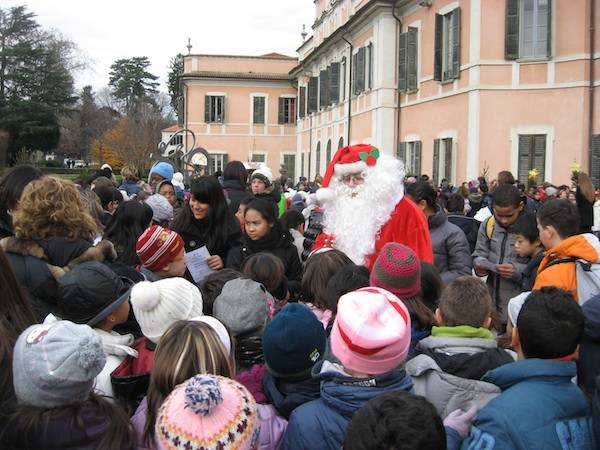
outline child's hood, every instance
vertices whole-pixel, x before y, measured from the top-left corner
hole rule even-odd
[[[393,391],[413,391],[412,381],[403,369],[396,370],[369,378],[355,378],[344,373],[343,367],[324,360],[322,363],[317,363],[313,369],[313,374],[318,373],[321,380],[321,398],[325,404],[342,415],[349,418],[369,400],[386,392]]]
[[[589,262],[596,263],[600,263],[600,242],[596,236],[589,233],[569,237],[547,251],[544,258],[540,264],[539,271],[543,270],[552,260],[563,258],[573,258],[582,259]]]

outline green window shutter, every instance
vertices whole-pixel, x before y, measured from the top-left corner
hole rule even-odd
[[[331,100],[330,83],[331,73],[331,69],[329,65],[325,71],[326,74],[325,79],[325,103],[328,106],[332,104]]]
[[[331,139],[329,139],[327,144],[326,151],[326,160],[325,162],[327,166],[331,160],[332,144]]]
[[[366,47],[362,47],[358,50],[357,59],[357,69],[356,73],[357,79],[357,93],[364,92],[365,88],[366,66]]]
[[[440,139],[434,139],[433,160],[433,166],[432,175],[434,186],[438,186],[439,182],[439,166],[440,160],[439,162],[440,156]]]
[[[306,87],[303,86],[299,88],[299,117],[301,118],[305,117],[306,113]]]
[[[229,156],[228,153],[224,153],[226,154],[223,154],[223,167],[224,169],[227,164],[229,160]]]
[[[211,114],[211,96],[205,95],[205,120],[204,118],[205,123],[210,123],[211,121],[210,112]]]
[[[453,41],[452,56],[452,78],[459,78],[460,74],[460,45],[461,23],[460,16],[461,18],[461,10],[459,6],[456,9],[452,11],[451,21],[452,23]]]
[[[327,74],[326,70],[321,70],[319,76],[319,109],[321,109],[327,105],[327,88],[326,86],[328,81]]]
[[[417,37],[418,29],[416,28],[410,27],[407,34],[407,90],[417,90]]]
[[[265,97],[253,97],[253,124],[265,124]]]
[[[278,100],[278,124],[284,124],[285,122],[285,98],[280,97]]]
[[[452,164],[453,146],[453,142],[452,138],[447,138],[443,140],[445,145],[444,152],[444,178],[451,180],[452,178]]]
[[[532,166],[536,169],[539,175],[538,179],[545,182],[545,164],[546,142],[546,135],[534,135],[533,156],[533,162]],[[527,178],[523,178],[522,182],[526,182]]]
[[[398,91],[407,91],[407,55],[408,33],[401,33],[399,40],[399,52],[398,59],[399,57],[398,72]]]
[[[405,142],[400,142],[398,145],[398,151],[397,155],[398,159],[399,159],[405,163],[405,168],[406,166],[406,151],[407,143]]]
[[[330,103],[339,103],[340,78],[340,63],[335,62],[331,64],[329,80],[329,91]]]
[[[422,142],[420,141],[416,141],[415,143],[414,141],[413,151],[414,155],[413,158],[414,164],[413,162],[413,167],[414,175],[418,176],[419,175],[421,174],[421,162]]]
[[[225,123],[226,111],[226,97],[222,96],[224,97],[221,97],[222,101],[221,106],[222,104],[220,119],[220,123]]]
[[[443,46],[443,22],[444,18],[442,15],[436,14],[435,17],[435,32],[434,55],[434,80],[441,81],[442,79],[442,68]]]
[[[369,43],[367,47],[368,51],[368,56],[367,60],[368,66],[368,88],[372,90],[373,84],[373,44]]]
[[[595,186],[598,187],[600,184],[600,134],[592,135],[591,152],[592,156],[591,167],[590,171],[592,180]]]
[[[532,161],[533,157],[533,135],[519,135],[518,148],[518,165],[517,176],[519,180],[528,180],[528,173],[533,167]]]
[[[309,114],[318,110],[318,77],[312,77],[309,79],[308,90],[308,112]]]
[[[506,0],[505,32],[505,59],[510,60],[516,60],[519,56],[519,0]]]
[[[303,176],[304,176],[305,158],[305,154],[303,151],[301,154],[301,162],[300,175]]]
[[[547,5],[547,12],[548,10],[547,19],[547,56],[550,57],[552,56],[552,35],[551,31],[552,27],[552,1],[548,0]]]
[[[352,76],[352,85],[351,87],[353,96],[358,94],[358,86],[357,82],[358,76],[358,53],[357,53],[353,55],[352,56],[352,62],[351,66]]]

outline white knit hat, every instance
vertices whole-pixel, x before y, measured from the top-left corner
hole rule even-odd
[[[157,343],[165,331],[175,322],[179,320],[188,320],[203,314],[202,295],[197,287],[185,279],[176,277],[163,279],[155,282],[144,281],[135,285],[131,292],[131,304],[136,318],[144,335],[153,342]]]
[[[257,178],[265,183],[266,186],[268,187],[272,184],[273,180],[273,176],[271,171],[268,167],[265,167],[254,170],[254,171],[251,176],[251,180],[255,178]]]

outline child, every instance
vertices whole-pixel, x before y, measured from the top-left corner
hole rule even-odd
[[[348,427],[347,435],[344,444],[344,450],[370,450],[391,449],[414,450],[446,450],[446,435],[442,421],[432,404],[422,397],[401,391],[396,391],[383,394],[367,402],[353,417]]]
[[[138,176],[138,170],[133,166],[126,165],[121,169],[122,183],[118,189],[125,192],[129,198],[139,193],[143,188]]]
[[[539,266],[533,289],[537,290],[547,286],[553,286],[569,291],[581,305],[590,298],[579,298],[576,271],[576,258],[592,263],[597,263],[600,259],[599,249],[600,243],[597,237],[588,233],[579,235],[579,216],[577,207],[567,200],[555,199],[543,204],[537,212],[537,217],[540,241],[546,247],[546,252]]]
[[[555,288],[544,288],[531,293],[518,314],[516,329],[512,332],[513,346],[518,349],[519,361],[504,365],[487,373],[482,380],[496,384],[503,393],[491,401],[477,414],[469,436],[463,444],[463,448],[475,449],[500,448],[529,450],[536,448],[564,448],[593,449],[591,421],[588,417],[588,404],[584,394],[571,380],[576,374],[576,358],[583,331],[584,319],[581,309],[568,292]]]
[[[28,450],[70,448],[125,449],[134,448],[126,414],[112,402],[93,393],[94,380],[102,370],[106,361],[100,337],[88,325],[77,325],[67,321],[59,321],[48,325],[35,325],[28,328],[21,334],[15,346],[13,359],[14,387],[18,404],[14,413],[2,426],[3,435],[0,439],[0,446],[5,449],[24,449]]]
[[[399,297],[410,313],[411,321],[411,339],[408,360],[417,355],[416,347],[419,341],[430,335],[431,327],[435,324],[433,312],[421,301],[421,293],[420,262],[417,256],[410,248],[398,243],[387,243],[377,257],[370,275],[370,285],[388,290]]]
[[[199,288],[201,292],[203,301],[203,314],[213,316],[213,307],[215,299],[221,294],[224,285],[229,281],[242,277],[241,273],[232,269],[223,268],[223,269],[217,271],[210,274],[199,283]]]
[[[276,313],[286,304],[290,297],[285,270],[280,258],[272,254],[264,252],[259,252],[249,257],[242,263],[241,270],[244,277],[255,281],[262,284],[273,297],[274,301],[269,305],[270,309],[270,318]]]
[[[136,252],[141,264],[140,272],[143,274],[147,281],[157,281],[161,279],[173,277],[183,277],[186,270],[186,258],[184,249],[185,243],[179,234],[173,231],[153,224],[150,228],[146,229],[138,239],[136,245]]]
[[[172,222],[174,218],[174,211],[173,207],[165,197],[159,194],[152,194],[143,202],[147,205],[151,207],[153,213],[152,218],[152,222],[153,224],[168,228]]]
[[[314,365],[324,357],[326,344],[326,334],[321,324],[310,310],[302,304],[293,303],[285,306],[265,328],[262,338],[262,344],[267,371],[263,383],[264,391],[269,401],[283,418],[288,419],[293,410],[305,403],[320,397],[320,380],[311,376],[311,371]]]
[[[136,448],[156,448],[155,431],[155,424],[158,411],[164,400],[177,386],[189,378],[199,373],[225,376],[230,378],[235,375],[234,362],[227,351],[215,329],[218,325],[227,333],[223,325],[213,318],[215,328],[209,324],[196,321],[179,321],[170,326],[161,338],[156,348],[153,367],[150,377],[148,393],[138,408],[131,420],[136,436]]]
[[[158,449],[165,450],[185,448],[228,449],[248,450],[257,449],[259,444],[259,427],[256,403],[248,391],[241,385],[231,379],[212,375],[197,375],[176,387],[174,391],[168,396],[160,410],[156,421],[155,432],[159,442]]]
[[[516,234],[515,241],[515,249],[519,257],[524,258],[530,258],[529,262],[522,272],[522,279],[521,283],[523,291],[531,291],[537,275],[538,267],[544,256],[544,249],[540,241],[535,214],[526,212],[519,216],[512,228],[512,233]]]
[[[342,252],[336,249],[317,251],[310,256],[305,263],[301,286],[302,302],[308,306],[322,323],[324,328],[330,327],[333,322],[333,305],[328,304],[327,284],[331,277],[343,267],[353,264],[352,260]]]
[[[473,264],[476,275],[482,277],[487,276],[487,283],[496,308],[499,312],[501,321],[504,327],[507,321],[506,308],[509,299],[521,293],[521,274],[529,260],[518,256],[514,248],[515,235],[510,233],[510,227],[516,222],[524,207],[519,189],[509,184],[503,184],[496,187],[493,194],[493,207],[494,215],[483,221],[479,229],[476,247],[473,253]]]
[[[96,262],[86,262],[74,268],[63,276],[59,281],[59,301],[60,317],[78,324],[86,324],[92,327],[101,339],[104,351],[107,357],[106,364],[97,378],[95,390],[102,395],[113,397],[113,392],[110,375],[123,361],[128,356],[137,358],[138,354],[132,347],[134,343],[134,338],[132,334],[121,335],[112,329],[127,321],[130,308],[129,299],[133,282],[125,278],[119,277],[110,269],[102,263]]]
[[[344,441],[347,427],[352,415],[370,399],[389,391],[411,391],[412,383],[403,369],[397,367],[405,361],[410,345],[410,318],[408,310],[398,298],[389,292],[378,288],[370,287],[357,290],[343,296],[338,302],[338,311],[331,335],[331,350],[339,363],[327,361],[319,362],[313,369],[313,374],[320,381],[321,398],[304,404],[295,409],[291,415],[282,446],[282,450],[323,449],[338,450]]]
[[[202,297],[196,286],[182,278],[168,278],[153,282],[144,281],[135,285],[131,292],[131,305],[136,319],[144,336],[136,340],[134,347],[138,352],[138,358],[127,357],[111,374],[111,379],[115,396],[125,402],[131,412],[135,410],[148,389],[149,374],[152,369],[156,345],[163,334],[173,323],[179,320],[187,320],[202,315]]]
[[[438,325],[432,328],[431,336],[420,341],[417,347],[422,354],[407,362],[406,367],[407,372],[412,378],[416,394],[424,396],[434,405],[438,413],[443,417],[458,408],[466,410],[474,404],[482,406],[500,392],[496,386],[480,381],[486,372],[515,360],[507,351],[497,348],[495,336],[489,329],[491,323],[492,301],[484,282],[472,276],[463,276],[452,281],[443,291],[435,315]]]

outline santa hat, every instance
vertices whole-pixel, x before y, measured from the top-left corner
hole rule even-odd
[[[331,180],[334,175],[339,176],[356,173],[360,173],[376,165],[380,155],[379,149],[368,144],[358,144],[358,145],[342,147],[338,150],[329,164],[323,178],[322,188],[317,191],[317,200],[322,203],[332,199],[332,192],[329,186]]]

